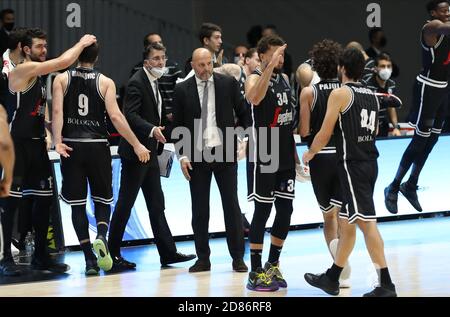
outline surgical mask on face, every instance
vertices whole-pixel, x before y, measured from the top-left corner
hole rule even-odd
[[[378,73],[379,77],[383,80],[385,81],[389,79],[390,78],[392,73],[392,69],[388,68],[385,68],[381,69]]]
[[[234,59],[234,64],[238,64],[241,59],[240,56],[235,56]]]
[[[147,68],[147,69],[152,75],[158,79],[162,77],[163,76],[168,73],[168,69],[166,67],[162,68],[157,67],[153,67],[151,68]]]

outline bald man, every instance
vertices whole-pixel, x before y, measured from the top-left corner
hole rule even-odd
[[[192,273],[207,271],[211,269],[208,229],[210,210],[210,194],[211,180],[213,173],[221,195],[228,247],[232,260],[232,270],[245,273],[248,269],[243,260],[244,252],[244,235],[237,193],[237,175],[236,134],[232,138],[226,134],[226,129],[235,129],[234,113],[237,118],[237,126],[245,126],[247,112],[239,88],[239,84],[234,78],[213,72],[213,59],[211,54],[207,49],[201,48],[193,52],[191,65],[196,75],[176,85],[174,96],[174,132],[172,138],[178,153],[183,174],[189,183],[192,203],[192,225],[198,261],[188,270]],[[184,129],[182,137],[175,136],[175,132]]]
[[[361,79],[362,81],[366,81],[370,79],[374,73],[375,67],[376,67],[374,59],[368,56],[364,49],[360,43],[355,41],[352,41],[347,44],[346,48],[353,48],[357,49],[362,53],[364,57],[365,65],[363,73]]]

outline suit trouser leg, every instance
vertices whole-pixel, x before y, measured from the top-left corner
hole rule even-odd
[[[161,186],[160,175],[160,171],[158,167],[153,167],[148,169],[142,187],[143,192],[149,214],[150,222],[155,240],[156,245],[161,258],[167,258],[177,252],[176,246],[164,213],[165,208],[164,195]]]
[[[242,223],[241,209],[240,208],[237,193],[237,164],[229,165],[225,165],[225,163],[218,163],[218,166],[214,169],[214,174],[221,196],[224,215],[227,242],[229,251],[233,259],[243,259],[245,248],[244,233]]]
[[[119,195],[111,221],[110,228],[110,232],[108,242],[110,253],[114,256],[120,256],[120,247],[127,223],[130,217],[132,207],[133,207],[148,167],[140,163],[122,160],[121,178],[120,185]]]
[[[208,229],[209,225],[210,209],[209,205],[210,199],[210,191],[212,172],[206,163],[193,164],[193,170],[189,171],[191,176],[191,181],[189,182],[191,195],[192,209],[192,225],[194,236],[196,251],[199,260],[208,261],[210,254]]]

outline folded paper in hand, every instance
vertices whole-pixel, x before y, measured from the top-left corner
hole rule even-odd
[[[162,153],[158,156],[158,160],[160,171],[160,176],[168,178],[170,175],[173,163],[173,160],[176,152],[169,147],[165,146],[165,147]]]

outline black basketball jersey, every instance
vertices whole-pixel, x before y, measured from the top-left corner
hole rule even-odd
[[[378,156],[378,152],[375,143],[378,124],[378,117],[379,105],[378,100],[372,91],[359,83],[347,83],[345,86],[350,90],[352,97],[348,106],[340,112],[339,119],[334,131],[335,137],[337,156],[340,161],[359,161],[376,160]]]
[[[436,44],[432,47],[427,46],[423,38],[423,30],[421,33],[422,70],[417,79],[422,82],[423,80],[426,84],[440,88],[445,88],[448,80],[448,66],[450,62],[450,40],[448,36],[440,35]]]
[[[109,135],[107,130],[106,117],[106,111],[104,98],[101,94],[99,84],[100,73],[92,69],[78,67],[67,71],[68,75],[68,83],[64,97],[64,108],[63,112],[64,118],[64,123],[62,133],[63,139],[88,140],[107,139]]]
[[[9,101],[7,107],[11,107],[9,120],[10,124],[10,132],[12,136],[16,138],[35,139],[40,139],[45,138],[46,134],[45,129],[46,90],[45,84],[42,78],[39,76],[34,79],[27,89],[21,92],[13,92],[9,91]]]
[[[291,97],[291,89],[289,84],[280,73],[271,77],[268,89],[264,98],[257,107],[252,105],[252,113],[253,125],[257,140],[253,155],[257,155],[257,162],[261,163],[260,158],[257,154],[261,146],[268,149],[267,153],[271,153],[271,155],[279,155],[279,170],[283,170],[295,168],[295,159],[294,155],[295,147],[295,143],[293,135],[292,126],[294,119],[294,112]],[[278,145],[279,153],[272,153],[271,144],[271,137],[273,133],[272,128],[277,128],[279,132],[278,138],[275,140]],[[262,74],[260,70],[253,72],[259,76]],[[261,128],[267,132],[267,138],[265,138]]]
[[[310,136],[308,139],[308,146],[310,147],[316,135],[320,130],[326,114],[329,95],[330,95],[332,90],[340,87],[341,86],[338,80],[336,79],[334,80],[323,80],[316,84],[311,86],[313,90],[313,101],[311,106],[310,129]],[[324,149],[324,153],[328,150],[335,150],[335,145],[334,136],[332,136],[330,140]]]

